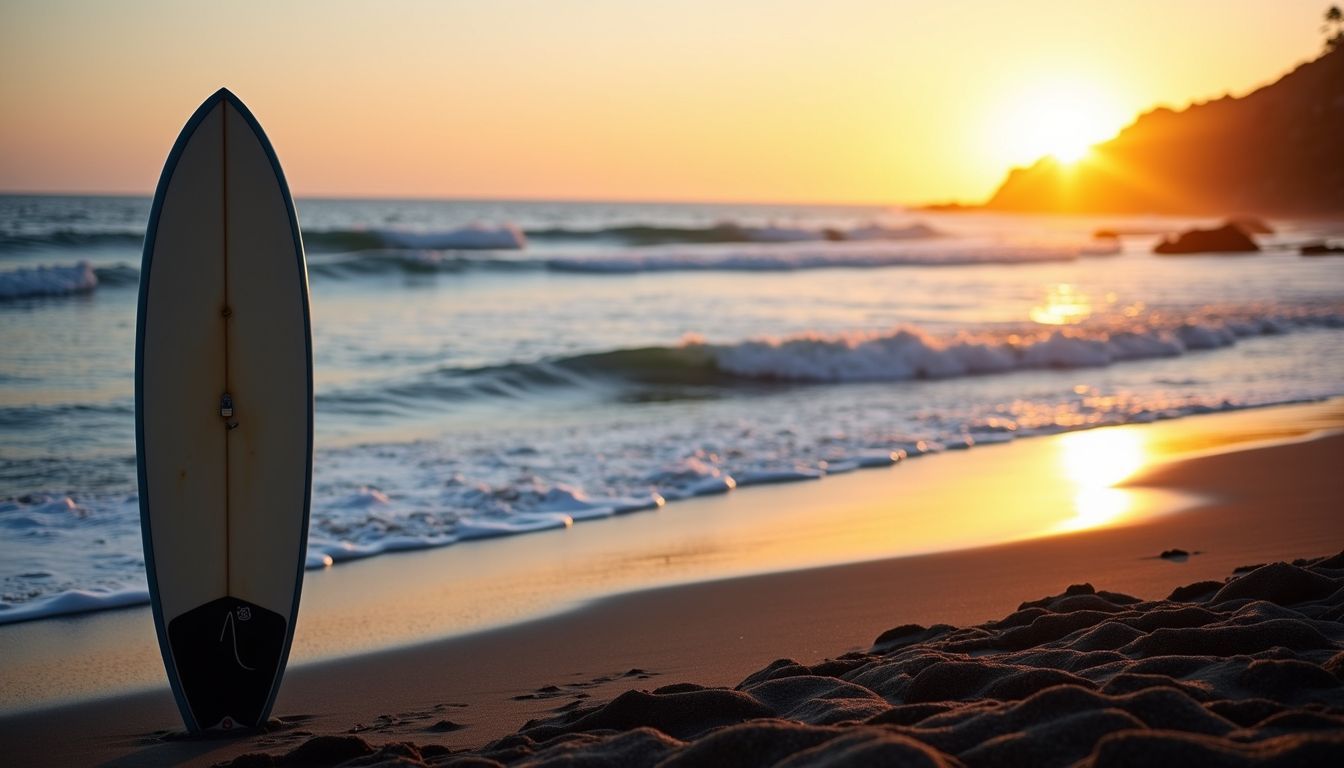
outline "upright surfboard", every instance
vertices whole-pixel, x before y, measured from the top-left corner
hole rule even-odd
[[[305,562],[312,465],[313,405],[312,353],[307,270],[294,205],[274,151],[253,115],[231,92],[221,89],[196,109],[171,150],[156,191],[145,240],[140,285],[136,357],[136,427],[140,510],[146,567],[158,637],[170,683],[187,727],[193,731],[258,725],[267,719],[280,684],[293,635]]]

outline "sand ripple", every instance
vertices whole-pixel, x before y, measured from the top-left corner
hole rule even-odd
[[[1226,582],[1203,582],[1178,589],[1165,600],[1149,601],[1076,584],[1060,595],[1029,602],[1002,620],[974,627],[905,625],[883,633],[869,650],[810,665],[783,658],[750,675],[732,690],[685,683],[625,692],[606,704],[568,710],[470,753],[404,743],[375,746],[355,736],[317,737],[285,755],[247,755],[234,763],[239,766],[309,764],[509,766],[861,766],[1096,766],[1184,764],[1234,766],[1344,765],[1344,559],[1344,553],[1329,558],[1265,565]]]

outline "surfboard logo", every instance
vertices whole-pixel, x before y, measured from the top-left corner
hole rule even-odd
[[[231,638],[233,650],[233,655],[236,662],[242,669],[250,671],[255,671],[254,667],[249,666],[242,661],[239,653],[237,631],[234,622],[234,611],[228,611],[219,637],[219,642],[224,643],[224,634],[228,633]],[[250,619],[251,614],[250,609],[244,606],[238,609],[239,619],[244,620]],[[248,619],[242,618],[245,611]]]

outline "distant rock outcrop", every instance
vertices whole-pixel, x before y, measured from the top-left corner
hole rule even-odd
[[[1299,249],[1300,255],[1307,256],[1344,255],[1344,245],[1332,245],[1322,242],[1303,244]]]
[[[1212,229],[1192,229],[1173,237],[1164,238],[1154,249],[1154,253],[1171,255],[1176,254],[1192,254],[1218,252],[1226,252],[1239,253],[1260,251],[1259,247],[1253,239],[1239,227],[1230,222],[1220,227]]]
[[[984,208],[1003,211],[1042,212],[1215,214],[1231,211],[1255,211],[1269,215],[1344,214],[1344,46],[1299,67],[1272,84],[1239,98],[1225,97],[1177,111],[1162,107],[1142,115],[1113,139],[1096,146],[1090,156],[1070,166],[1047,156],[1028,168],[1013,169]]]

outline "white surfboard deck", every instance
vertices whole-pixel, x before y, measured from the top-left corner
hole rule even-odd
[[[141,276],[136,363],[136,413],[140,500],[147,572],[158,633],[168,675],[187,726],[193,730],[257,725],[268,717],[287,660],[305,562],[311,479],[313,415],[311,330],[306,265],[293,202],[275,154],[255,118],[234,95],[222,89],[204,102],[185,126],[169,156],[156,193],[146,237]],[[224,395],[232,398],[232,416],[221,415]]]

